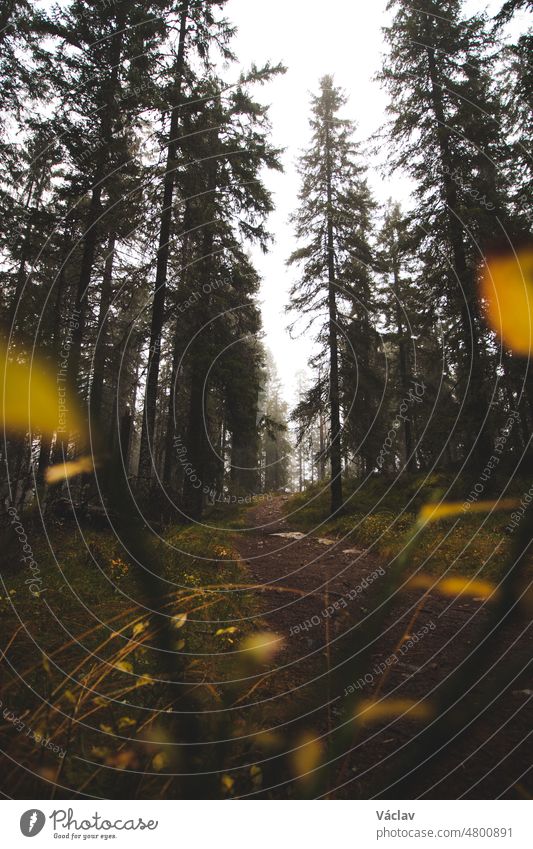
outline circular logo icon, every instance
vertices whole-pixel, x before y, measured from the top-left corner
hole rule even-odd
[[[22,814],[20,821],[20,828],[23,835],[27,837],[33,837],[40,833],[44,826],[46,821],[45,813],[37,809],[30,809]]]

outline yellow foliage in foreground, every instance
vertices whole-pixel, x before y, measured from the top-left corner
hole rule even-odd
[[[451,577],[436,581],[431,576],[425,575],[418,575],[409,580],[408,584],[408,588],[415,589],[415,588],[432,589],[445,595],[454,597],[465,594],[480,598],[488,599],[496,596],[498,591],[494,585],[487,581],[457,577]]]
[[[28,354],[9,355],[5,346],[0,346],[0,369],[2,402],[0,416],[1,422],[7,430],[24,434],[28,432],[52,434],[56,432],[82,432],[84,428],[81,417],[75,408],[74,399],[69,399],[64,389],[64,385],[57,382],[56,375],[36,357],[32,357]]]
[[[419,522],[426,523],[469,513],[487,513],[493,510],[500,510],[502,511],[515,509],[519,502],[515,499],[501,499],[497,501],[481,501],[472,503],[468,503],[468,508],[465,507],[465,502],[445,502],[441,504],[428,504],[422,507],[419,514]]]
[[[483,271],[481,283],[481,295],[485,302],[488,322],[499,338],[517,354],[528,356],[533,347],[533,249],[528,248],[515,253],[489,258]]]
[[[266,632],[258,632],[247,637],[240,646],[240,650],[248,653],[250,659],[257,663],[269,663],[281,649],[284,641],[282,637],[274,633]]]
[[[306,732],[298,742],[298,746],[292,754],[291,758],[294,775],[300,778],[304,778],[307,776],[320,765],[323,754],[323,747],[321,743],[312,732]]]
[[[94,471],[94,463],[92,457],[88,456],[83,456],[76,460],[57,464],[46,469],[45,476],[47,484],[54,484],[78,475],[87,473],[89,474]]]
[[[394,699],[392,698],[379,701],[369,700],[362,700],[358,705],[354,718],[359,724],[364,725],[375,723],[384,719],[397,718],[409,719],[423,721],[429,720],[433,717],[434,713],[433,707],[426,702],[418,702],[408,699]]]

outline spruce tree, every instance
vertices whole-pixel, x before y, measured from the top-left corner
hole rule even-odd
[[[415,240],[407,218],[403,215],[399,204],[391,202],[386,209],[383,224],[378,236],[378,248],[379,270],[384,280],[380,295],[380,309],[385,319],[384,338],[394,346],[392,382],[395,390],[392,410],[397,412],[412,392],[416,359],[415,341],[419,340],[426,323],[423,319],[424,307],[421,287],[416,286],[417,269],[414,261]],[[407,471],[413,472],[417,470],[416,449],[416,405],[410,404],[408,411],[402,411],[403,450],[402,463]]]
[[[266,249],[269,240],[264,221],[273,206],[261,176],[261,168],[279,168],[278,153],[268,142],[269,127],[266,109],[250,95],[253,83],[267,80],[282,69],[267,66],[244,76],[239,85],[222,98],[213,96],[222,89],[221,80],[206,81],[192,99],[204,103],[195,132],[191,134],[193,169],[195,186],[197,225],[192,239],[196,244],[194,266],[189,275],[189,286],[200,295],[188,311],[185,324],[179,320],[176,329],[183,337],[186,330],[188,349],[187,357],[192,377],[188,416],[188,449],[191,462],[204,484],[211,456],[204,383],[220,384],[220,370],[225,364],[217,365],[220,355],[231,345],[231,359],[235,361],[235,375],[231,375],[227,409],[228,427],[232,432],[232,449],[235,457],[243,452],[248,456],[236,460],[233,481],[250,492],[257,489],[257,454],[259,445],[256,420],[260,354],[252,353],[249,368],[243,373],[237,363],[254,349],[254,338],[232,346],[232,339],[258,334],[260,322],[254,299],[260,281],[242,246],[246,243],[256,243]],[[186,479],[186,512],[198,518],[203,508],[202,490],[190,486]],[[241,397],[234,397],[234,391],[239,382]],[[240,467],[250,470],[241,475]]]
[[[228,0],[212,0],[199,4],[184,0],[180,8],[179,37],[172,69],[172,80],[169,88],[170,102],[170,114],[168,124],[168,133],[164,142],[166,149],[166,162],[162,180],[160,221],[153,300],[151,314],[150,337],[139,463],[139,477],[144,486],[148,486],[151,478],[152,462],[151,455],[156,414],[162,335],[164,325],[171,229],[173,224],[176,172],[179,167],[180,110],[182,106],[184,78],[187,70],[199,56],[207,72],[210,67],[210,56],[213,46],[218,47],[227,60],[233,57],[227,45],[233,31],[226,20],[215,18],[216,12],[224,7]],[[166,122],[168,116],[164,114],[162,119]]]
[[[416,180],[417,222],[427,234],[426,245],[432,245],[435,298],[445,295],[448,320],[452,325],[460,317],[455,353],[460,391],[464,402],[460,425],[464,457],[474,469],[481,465],[491,451],[490,430],[491,398],[488,381],[487,336],[479,306],[477,287],[477,267],[481,259],[479,247],[489,244],[499,226],[496,216],[506,219],[505,188],[497,168],[501,138],[499,106],[494,97],[487,68],[490,45],[485,21],[481,16],[463,17],[460,0],[423,0],[415,6],[405,0],[392,0],[387,7],[396,13],[392,25],[385,31],[390,51],[381,76],[391,95],[389,110],[391,116],[390,137],[394,147],[393,164],[404,169]]]
[[[301,315],[309,316],[311,323],[319,316],[320,325],[318,334],[323,350],[327,352],[327,366],[329,373],[329,389],[328,398],[330,429],[328,450],[331,466],[331,511],[336,514],[343,506],[342,476],[341,396],[339,358],[339,330],[344,308],[352,306],[358,278],[368,259],[364,221],[369,213],[370,198],[356,157],[357,151],[353,140],[354,124],[339,115],[346,102],[346,96],[334,85],[331,75],[320,80],[320,93],[313,97],[310,124],[312,135],[311,144],[300,160],[301,189],[299,195],[300,207],[293,217],[297,239],[304,244],[291,255],[289,264],[301,267],[301,277],[291,290],[291,308]]]

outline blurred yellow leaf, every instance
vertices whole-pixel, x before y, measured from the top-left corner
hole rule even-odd
[[[57,464],[47,468],[45,474],[46,482],[51,485],[81,474],[90,473],[94,472],[94,462],[92,457],[87,455],[76,460]]]
[[[186,624],[188,613],[180,613],[171,618],[171,623],[173,628],[178,629],[182,628]]]
[[[300,778],[304,778],[317,768],[321,762],[323,749],[321,743],[312,732],[306,732],[301,738],[297,749],[292,753],[291,758],[294,774]]]
[[[221,783],[222,789],[229,793],[233,788],[235,783],[233,778],[226,774],[221,777]]]
[[[146,727],[141,727],[138,733],[139,739],[143,746],[150,754],[154,755],[161,752],[161,746],[171,744],[171,740],[167,731],[164,727],[158,724]]]
[[[152,763],[153,767],[156,771],[160,771],[166,768],[169,764],[169,760],[168,755],[164,752],[158,752],[153,758]]]
[[[379,701],[369,700],[363,700],[359,702],[354,718],[359,724],[364,725],[378,722],[384,719],[399,717],[424,721],[432,718],[434,712],[432,706],[425,702],[418,702],[408,699],[396,699],[392,698]]]
[[[429,504],[422,507],[419,514],[419,522],[426,523],[468,513],[476,512],[485,513],[495,510],[510,510],[515,508],[518,503],[515,499],[502,499],[498,501],[481,501],[472,503],[468,503],[468,507],[465,510],[465,502],[447,502],[440,504]]]
[[[76,704],[76,698],[72,692],[71,690],[67,689],[63,694],[63,696],[68,702],[72,704]]]
[[[490,325],[504,343],[516,354],[527,355],[532,351],[533,331],[533,248],[527,248],[514,253],[489,258],[483,270],[481,281],[481,293],[486,305],[487,318]]]
[[[215,636],[228,635],[230,635],[236,633],[238,629],[234,626],[219,629],[215,632]]]
[[[487,599],[497,596],[499,592],[497,588],[490,582],[479,579],[472,579],[457,577],[450,577],[439,582],[438,588],[441,593],[451,596],[461,595],[465,594]]]
[[[282,637],[274,633],[266,632],[258,632],[247,637],[241,644],[241,650],[248,653],[251,659],[258,663],[266,663],[272,660],[282,647],[284,641]]]
[[[130,673],[133,672],[133,667],[131,663],[126,661],[120,661],[115,664],[115,668],[116,668],[122,671]]]
[[[264,750],[269,751],[273,751],[281,747],[283,740],[282,736],[273,732],[263,731],[255,735],[254,739],[257,745]]]
[[[57,770],[51,767],[43,766],[37,770],[37,773],[48,781],[55,783],[57,776]]]
[[[132,718],[127,716],[119,718],[118,725],[119,730],[123,730],[129,727],[136,725],[136,721]]]
[[[137,636],[141,634],[149,627],[149,622],[147,621],[143,621],[145,622],[139,622],[135,624],[133,628],[132,633],[133,636]]]
[[[91,752],[92,756],[99,759],[103,759],[109,756],[110,750],[108,747],[101,747],[95,746],[91,748]]]
[[[425,575],[418,575],[409,580],[408,587],[413,588],[432,589],[444,595],[451,596],[456,596],[464,594],[470,595],[474,597],[487,598],[497,595],[497,590],[495,586],[489,582],[477,579],[471,579],[459,577],[451,577],[436,581],[431,576]]]
[[[123,749],[123,750],[109,754],[105,761],[105,763],[118,769],[137,768],[138,766],[138,758],[136,752],[132,749]]]
[[[250,769],[250,775],[252,783],[255,787],[261,787],[263,779],[262,771],[260,767],[256,765],[252,765]]]
[[[145,674],[138,677],[135,686],[138,687],[147,686],[151,686],[155,683],[153,678],[146,674]]]
[[[0,345],[0,373],[2,401],[0,416],[0,420],[7,429],[24,434],[29,431],[43,433],[83,431],[82,418],[75,408],[75,400],[67,395],[60,395],[59,389],[64,384],[58,384],[56,375],[36,357],[21,353],[8,355],[5,345]]]

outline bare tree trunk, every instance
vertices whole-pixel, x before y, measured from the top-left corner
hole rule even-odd
[[[10,305],[7,322],[7,331],[12,333],[14,332],[16,320],[20,322],[23,317],[21,313],[22,295],[28,278],[27,269],[27,262],[31,253],[32,227],[28,219],[27,220],[21,250],[14,294]],[[26,200],[24,206],[26,214],[29,214],[29,207],[32,197],[34,182],[32,177],[29,182]],[[41,193],[39,193],[37,202],[40,202]]]
[[[175,86],[177,101],[171,113],[167,159],[163,185],[162,208],[156,268],[156,276],[152,311],[149,349],[138,475],[141,483],[149,487],[151,476],[151,455],[153,447],[161,352],[161,338],[163,330],[171,230],[173,198],[174,194],[180,98],[185,62],[186,35],[190,3],[186,0],[183,4],[180,20],[180,33],[176,65]]]
[[[470,369],[471,381],[465,400],[465,418],[464,429],[466,437],[473,440],[469,446],[475,466],[482,466],[491,453],[489,434],[483,421],[490,407],[484,379],[484,372],[480,354],[481,347],[478,320],[477,295],[472,272],[468,267],[460,220],[460,211],[456,185],[453,179],[453,163],[450,145],[450,135],[444,107],[442,92],[432,39],[430,16],[424,16],[428,41],[426,49],[431,87],[431,98],[434,115],[437,123],[437,132],[442,168],[442,184],[448,212],[448,234],[453,257],[454,268],[459,282],[458,301],[460,312],[465,353],[464,371],[467,375]],[[471,348],[471,358],[469,362],[468,352]]]
[[[101,419],[104,377],[106,360],[107,335],[106,328],[112,297],[112,282],[116,235],[113,231],[109,237],[101,289],[97,329],[97,338],[93,361],[93,375],[90,396],[90,412],[93,423],[98,427]]]
[[[405,334],[406,330],[403,325],[401,311],[400,274],[398,257],[396,251],[393,260],[393,269],[394,289],[396,297],[396,305],[395,309],[398,338],[398,357],[400,377],[400,384],[405,397],[407,396],[411,377],[408,357],[408,353],[406,349]],[[411,419],[405,415],[403,422],[405,457],[405,465],[408,472],[415,472],[417,468],[416,455],[414,450],[413,427]]]
[[[206,457],[208,449],[207,428],[207,411],[204,405],[204,388],[210,360],[210,352],[207,341],[196,338],[192,358],[191,376],[192,382],[189,403],[187,442],[188,459],[193,469],[193,474],[185,476],[184,499],[186,513],[194,520],[199,520],[203,514],[204,498],[203,490],[206,485],[205,472]],[[209,283],[212,273],[212,257],[214,236],[212,226],[206,223],[202,245],[202,269],[204,282]],[[207,321],[209,313],[209,295],[205,294],[200,301],[199,322],[199,328]],[[214,175],[209,182],[208,193],[216,191],[216,159],[212,158]],[[208,212],[205,220],[211,221],[213,216]]]
[[[165,438],[165,450],[163,476],[163,482],[166,488],[171,487],[174,464],[174,447],[177,386],[179,366],[183,351],[183,336],[181,332],[179,314],[176,319],[176,325],[174,333],[173,353]],[[182,271],[181,288],[185,293],[188,279],[187,266],[189,255],[189,205],[187,204],[184,215],[184,232],[182,246],[181,267]]]
[[[319,421],[319,449],[320,453],[319,460],[319,479],[322,480],[326,477],[326,455],[325,432],[325,424],[322,403],[321,388],[320,389],[320,398]],[[321,387],[322,381],[321,371],[319,369],[319,386]]]
[[[109,80],[105,89],[105,106],[102,112],[101,123],[101,136],[104,143],[99,152],[84,235],[82,260],[76,293],[76,320],[73,329],[68,369],[68,383],[71,389],[79,386],[81,355],[88,310],[88,295],[100,233],[101,204],[103,191],[103,182],[106,176],[106,166],[113,137],[113,126],[116,107],[115,96],[117,91],[124,36],[124,11],[118,10],[116,17],[116,25],[110,52],[110,69]]]
[[[329,335],[330,361],[330,438],[331,484],[330,489],[332,514],[338,512],[343,505],[342,482],[341,435],[339,387],[338,342],[337,325],[336,282],[333,217],[332,184],[332,168],[330,144],[329,124],[326,122],[326,164],[327,186],[327,240],[328,286]]]
[[[54,319],[52,335],[52,356],[54,363],[58,363],[61,334],[62,310],[62,304],[65,285],[65,270],[63,261],[57,279],[57,285],[56,296],[54,306]],[[43,485],[45,472],[50,463],[52,444],[52,434],[42,434],[41,441],[37,473],[37,480],[39,485]]]

